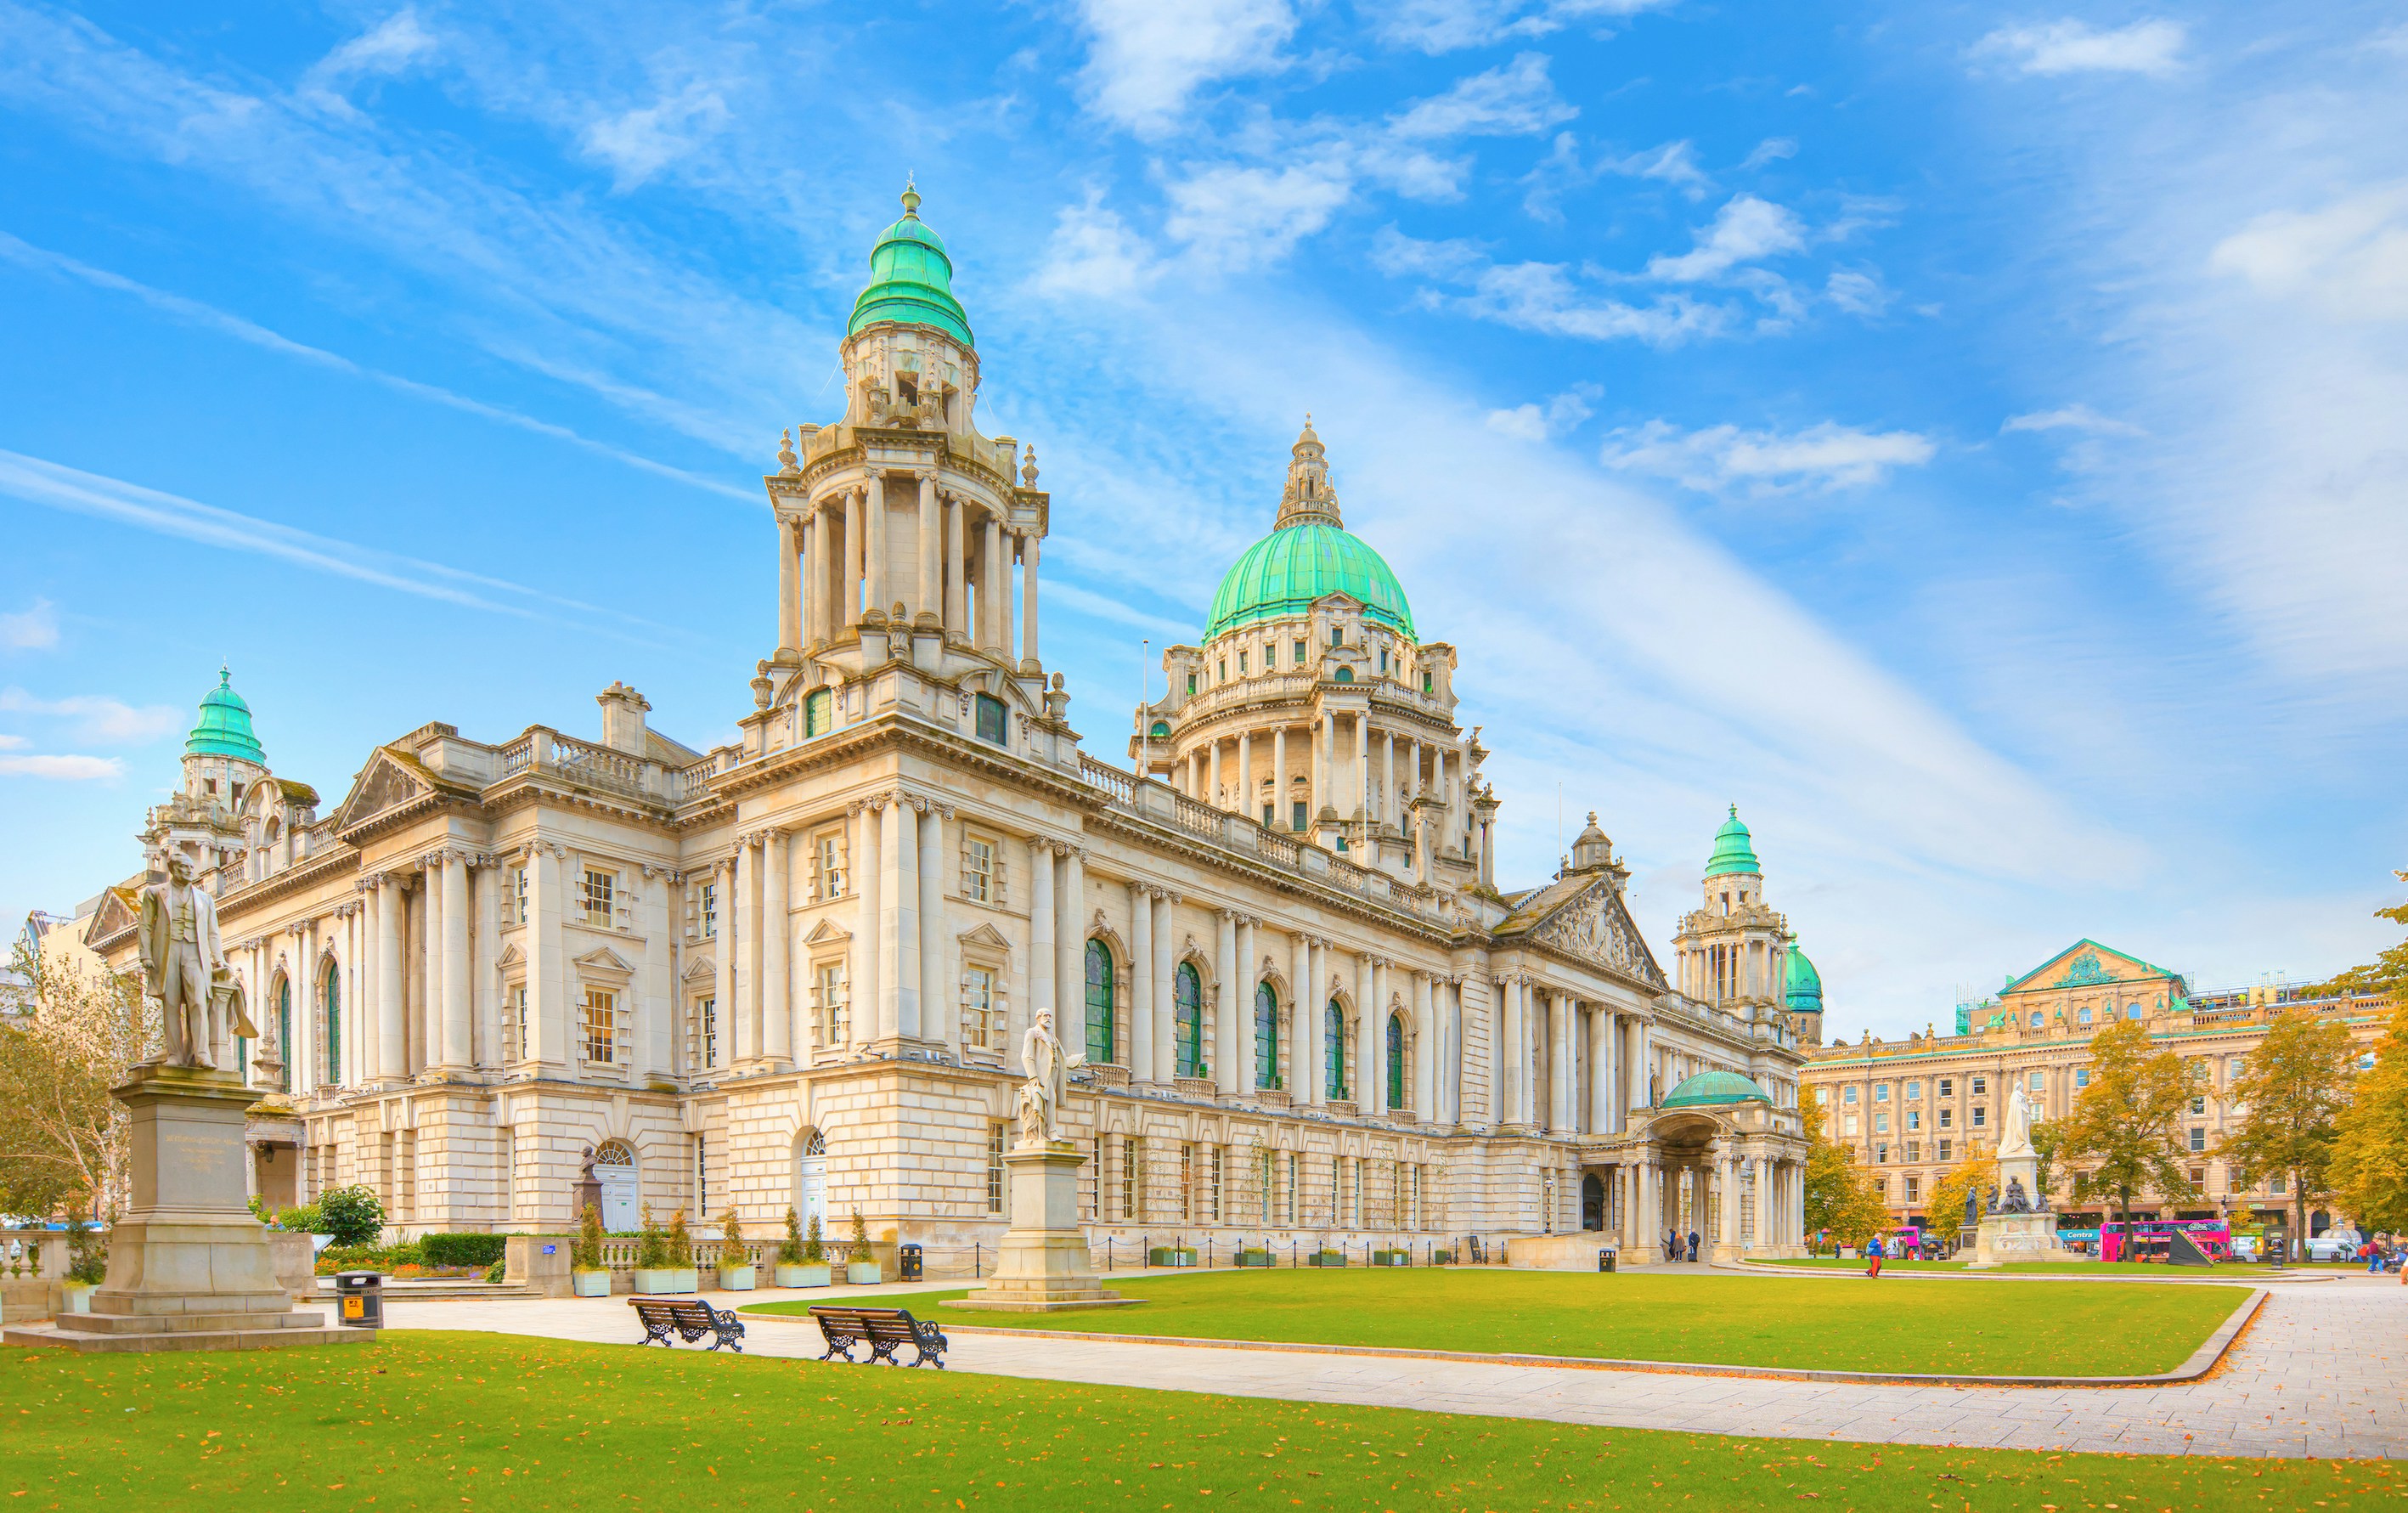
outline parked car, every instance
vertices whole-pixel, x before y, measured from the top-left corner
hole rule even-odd
[[[2339,1262],[2354,1259],[2361,1240],[2354,1231],[2336,1230],[2307,1239],[2304,1259],[2311,1261]]]

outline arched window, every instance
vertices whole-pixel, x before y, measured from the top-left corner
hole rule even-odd
[[[1175,1075],[1184,1077],[1203,1076],[1201,988],[1199,973],[1192,962],[1181,962],[1174,974],[1174,1017]]]
[[[978,694],[974,702],[975,735],[978,740],[1000,746],[1008,744],[1008,722],[1006,706],[1000,699],[985,694]]]
[[[1091,940],[1087,943],[1085,960],[1085,1059],[1091,1064],[1109,1064],[1114,1059],[1114,1020],[1113,965],[1109,948],[1102,941]]]
[[[1258,985],[1255,996],[1254,1028],[1254,1088],[1276,1088],[1282,1086],[1278,1069],[1278,1001],[1275,989],[1267,982]]]
[[[324,1029],[322,1039],[324,1049],[324,1081],[331,1086],[338,1086],[342,1082],[340,1031],[339,973],[336,964],[330,962],[324,972],[322,996]]]
[[[2043,1015],[2042,1011],[2033,1010],[2029,1017],[2029,1028],[2036,1030],[2043,1028]]]
[[[1337,684],[1349,684],[1354,681],[1351,669],[1344,667],[1340,667],[1335,671],[1334,680]]]
[[[1170,732],[1166,722],[1156,721],[1151,725],[1150,735],[1151,739],[1157,740],[1168,739]]]
[[[1400,1016],[1391,1015],[1386,1021],[1384,1054],[1386,1090],[1386,1107],[1392,1110],[1402,1108],[1406,1103],[1405,1084],[1405,1031]]]
[[[808,694],[805,700],[805,739],[811,739],[827,733],[833,728],[832,690],[821,687]]]
[[[1326,1006],[1325,1016],[1325,1094],[1327,1098],[1342,1100],[1348,1096],[1345,1075],[1344,1015],[1340,1003],[1333,999]]]
[[[2128,1005],[2126,1016],[2128,1020],[2137,1021],[2141,1019],[2143,1015],[2142,1007],[2137,1001]]]
[[[2082,1028],[2090,1028],[2093,1021],[2093,1012],[2091,1008],[2085,1006],[2078,1011],[2077,1019],[2078,1026]]]
[[[277,982],[275,1031],[277,1038],[281,1085],[289,1089],[292,1078],[291,1054],[292,1001],[292,986],[290,977],[280,974]]]

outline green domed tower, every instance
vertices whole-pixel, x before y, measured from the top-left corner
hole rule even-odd
[[[849,338],[882,321],[932,327],[968,348],[975,345],[966,311],[951,290],[953,265],[941,238],[916,215],[922,198],[909,186],[902,195],[904,216],[882,231],[871,252],[872,280],[859,294],[846,331]]]
[[[265,767],[265,754],[255,735],[248,703],[231,688],[230,669],[222,666],[220,684],[204,696],[199,705],[199,721],[189,734],[185,748],[187,756],[211,756],[231,758]]]
[[[1415,634],[1410,607],[1400,584],[1376,550],[1343,528],[1338,498],[1329,480],[1325,450],[1309,419],[1292,451],[1287,483],[1273,532],[1250,547],[1225,574],[1214,598],[1204,638],[1208,643],[1231,628],[1260,621],[1288,618],[1309,613],[1313,603],[1331,593],[1343,593],[1362,602],[1364,617],[1412,638]]]

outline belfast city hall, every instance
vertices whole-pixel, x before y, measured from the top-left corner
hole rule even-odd
[[[728,696],[740,736],[706,752],[652,729],[635,688],[604,689],[596,730],[528,729],[492,742],[429,721],[371,750],[347,791],[327,796],[275,771],[230,675],[205,697],[175,790],[141,829],[150,872],[183,854],[216,898],[223,944],[261,1027],[245,1071],[271,1097],[251,1120],[256,1182],[271,1203],[356,1182],[375,1189],[397,1231],[562,1232],[590,1182],[617,1231],[649,1206],[781,1233],[790,1204],[843,1234],[857,1211],[880,1252],[989,1253],[1010,1223],[1005,1167],[1024,1032],[1044,1012],[1076,1061],[1060,1117],[1082,1154],[1080,1209],[1093,1243],[1407,1245],[1476,1235],[1520,1265],[1587,1265],[1607,1243],[1644,1264],[1668,1229],[1698,1232],[1713,1256],[1799,1254],[1806,1147],[1797,1088],[1822,1001],[1736,813],[1698,815],[1703,891],[1660,956],[1625,908],[1626,868],[1593,814],[1552,879],[1499,879],[1480,732],[1458,726],[1455,649],[1421,635],[1398,580],[1346,521],[1321,439],[1305,425],[1264,536],[1226,571],[1197,642],[1167,651],[1162,687],[1107,756],[1083,748],[1068,690],[1039,652],[1040,555],[1050,518],[1032,448],[976,425],[982,365],[944,246],[907,195],[845,327],[842,413],[785,438],[767,483],[778,564],[774,645]],[[83,943],[121,970],[136,954],[138,876],[100,895]]]

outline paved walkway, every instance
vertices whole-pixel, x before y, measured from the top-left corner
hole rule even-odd
[[[2128,1453],[2408,1459],[2408,1290],[2390,1278],[2277,1290],[2219,1371],[2202,1381],[2164,1388],[1937,1388],[1758,1379],[1010,1337],[956,1333],[947,1358],[952,1369],[1031,1378],[1755,1436]],[[391,1304],[392,1327],[480,1331],[627,1345],[637,1333],[625,1298],[605,1300]],[[812,1325],[750,1318],[748,1354],[816,1358],[823,1346]]]

